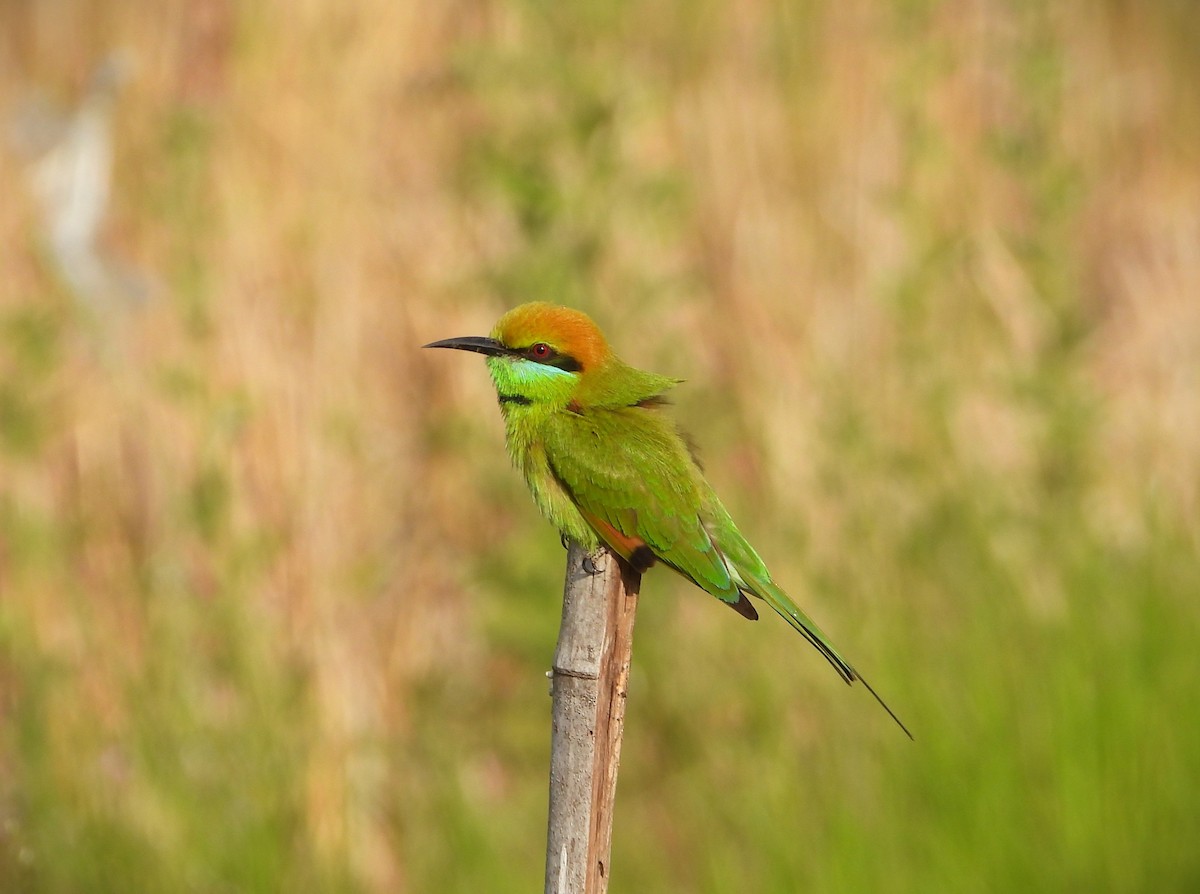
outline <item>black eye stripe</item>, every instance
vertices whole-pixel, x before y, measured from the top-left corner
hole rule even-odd
[[[578,372],[582,370],[582,364],[572,356],[564,354],[554,354],[549,358],[542,361],[545,365],[550,365],[569,372]]]
[[[582,371],[582,364],[572,356],[557,351],[544,343],[539,342],[519,350],[522,356],[534,362],[572,372]],[[536,349],[544,349],[547,353],[538,354]]]

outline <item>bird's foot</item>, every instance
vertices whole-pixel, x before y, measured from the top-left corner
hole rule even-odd
[[[600,570],[597,564],[602,554],[603,546],[591,553],[586,554],[582,561],[582,568],[590,577],[599,574]]]
[[[560,543],[564,549],[570,549],[570,540],[568,536],[564,533],[560,532]]]

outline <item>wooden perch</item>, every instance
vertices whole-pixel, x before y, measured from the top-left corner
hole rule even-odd
[[[640,575],[607,551],[589,561],[583,548],[571,542],[568,552],[562,620],[551,673],[553,706],[548,835],[545,883],[545,894],[603,894],[607,892],[614,803]]]

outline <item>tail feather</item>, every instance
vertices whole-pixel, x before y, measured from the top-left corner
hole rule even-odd
[[[864,686],[872,696],[890,716],[893,720],[910,739],[916,741],[911,732],[886,703],[875,691],[868,681],[859,674],[857,678]]]
[[[759,595],[775,611],[779,614],[798,632],[814,646],[848,684],[859,677],[854,669],[828,641],[813,621],[780,589],[772,583],[767,582],[755,588],[755,595]]]
[[[756,584],[752,594],[759,596],[820,652],[848,685],[858,680],[910,739],[914,738],[909,730],[871,686],[839,653],[810,618],[779,588],[769,581]]]

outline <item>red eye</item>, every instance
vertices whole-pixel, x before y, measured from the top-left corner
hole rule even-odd
[[[549,357],[552,352],[551,348],[545,343],[535,343],[530,349],[531,356],[536,359],[544,359]]]

